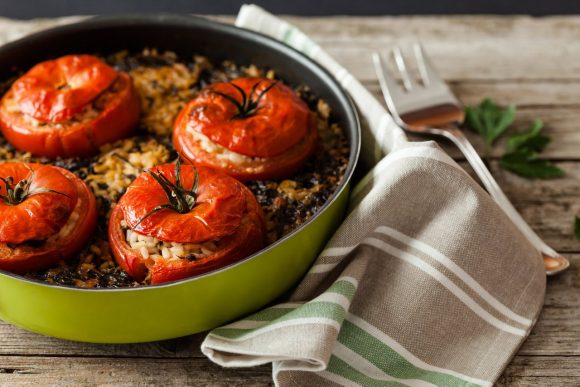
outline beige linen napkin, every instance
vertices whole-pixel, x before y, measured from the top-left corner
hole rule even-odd
[[[243,6],[236,24],[274,37],[305,53],[330,71],[352,96],[367,124],[364,130],[363,156],[369,163],[383,153],[387,154],[353,190],[348,216],[287,302],[258,312],[242,320],[213,330],[202,343],[202,350],[212,361],[227,367],[251,366],[273,362],[273,379],[277,385],[385,385],[438,386],[492,385],[530,331],[541,309],[545,288],[545,275],[541,257],[490,198],[459,166],[432,142],[408,143],[382,107],[351,75],[299,30],[256,6]]]

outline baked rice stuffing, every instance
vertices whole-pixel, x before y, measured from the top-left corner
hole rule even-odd
[[[98,155],[85,159],[75,158],[52,161],[17,151],[0,136],[0,160],[23,161],[49,163],[68,169],[85,181],[95,194],[99,210],[99,222],[91,242],[77,257],[46,270],[27,274],[27,277],[55,284],[89,288],[110,288],[139,286],[144,284],[133,281],[116,263],[109,249],[107,238],[107,222],[111,210],[130,184],[144,169],[176,160],[177,155],[171,143],[172,124],[178,113],[201,89],[215,82],[227,81],[244,76],[277,78],[273,70],[239,66],[229,60],[215,66],[202,56],[184,59],[171,52],[159,52],[154,49],[145,49],[141,53],[131,54],[124,51],[103,58],[117,70],[129,72],[141,97],[142,109],[140,124],[135,136],[102,147]],[[307,86],[299,85],[294,88],[317,116],[320,137],[319,148],[301,171],[291,179],[281,180],[250,181],[245,183],[255,195],[265,214],[268,243],[273,243],[309,219],[327,202],[343,179],[348,162],[349,146],[342,130],[333,120],[330,107],[311,93]],[[159,256],[183,259],[211,254],[216,247],[212,242],[201,244],[169,244],[136,234],[126,229],[128,243],[151,257]],[[15,78],[3,84],[3,91],[7,90]],[[98,110],[99,98],[94,103],[94,109]]]

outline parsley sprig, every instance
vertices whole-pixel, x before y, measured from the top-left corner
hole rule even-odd
[[[516,109],[514,105],[510,105],[506,109],[502,109],[489,98],[485,98],[478,106],[468,106],[465,110],[466,121],[469,127],[480,135],[484,139],[485,145],[485,156],[487,160],[490,156],[492,147],[496,140],[505,132],[508,127],[512,125],[515,119],[515,113]]]
[[[566,172],[547,160],[540,159],[539,155],[551,141],[550,137],[542,133],[543,124],[541,120],[535,119],[527,131],[510,134],[506,142],[506,152],[499,160],[500,167],[523,177],[531,179],[549,179],[564,176]],[[468,127],[479,134],[484,139],[486,160],[490,156],[492,147],[495,142],[514,123],[516,110],[515,106],[511,105],[505,109],[501,108],[490,99],[486,98],[478,106],[466,107],[465,112]],[[580,216],[574,216],[574,235],[580,241]]]
[[[552,139],[542,133],[543,123],[539,120],[535,120],[527,131],[513,134],[508,138],[506,145],[506,152],[500,159],[499,163],[500,167],[520,176],[532,179],[536,178],[546,179],[564,176],[564,171],[547,160],[540,159],[539,154]],[[477,106],[466,107],[465,112],[468,127],[479,134],[484,139],[486,159],[489,159],[493,145],[506,131],[514,123],[516,111],[515,105],[511,105],[504,109],[499,106],[487,97]]]
[[[499,162],[501,167],[526,178],[533,178],[546,179],[560,177],[566,173],[563,170],[547,160],[540,159],[539,154],[551,140],[549,137],[541,133],[543,125],[542,121],[536,119],[527,131],[511,135],[507,141],[507,152],[501,157]]]

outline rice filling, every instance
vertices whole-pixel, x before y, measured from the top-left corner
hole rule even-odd
[[[198,141],[202,149],[209,153],[214,154],[224,167],[229,162],[239,165],[243,165],[250,164],[257,161],[262,162],[266,160],[265,158],[247,156],[230,150],[223,146],[214,142],[203,134],[191,128],[188,128],[188,133],[193,137],[194,141]]]
[[[208,241],[201,243],[188,243],[166,242],[160,240],[153,237],[140,234],[134,231],[128,227],[127,223],[123,219],[120,226],[123,228],[128,245],[144,259],[163,260],[178,260],[182,259],[197,260],[213,254],[218,250],[218,241]]]

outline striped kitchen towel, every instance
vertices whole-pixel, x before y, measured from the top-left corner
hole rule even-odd
[[[286,302],[258,312],[242,320],[213,330],[201,345],[203,353],[221,366],[240,367],[273,363],[273,379],[277,385],[332,386],[338,385],[489,386],[496,380],[530,331],[540,312],[545,290],[545,274],[541,257],[490,198],[459,166],[432,142],[409,143],[379,102],[343,68],[298,29],[255,6],[243,6],[236,24],[274,37],[305,53],[330,71],[353,97],[366,124],[362,152],[369,164],[382,158],[352,192],[349,214],[305,277]]]

